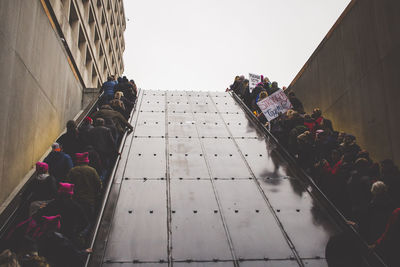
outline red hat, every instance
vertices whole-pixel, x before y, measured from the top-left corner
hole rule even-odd
[[[66,194],[73,195],[74,193],[73,188],[74,190],[74,184],[66,183],[60,183],[62,182],[59,183],[58,194]]]
[[[91,118],[88,116],[84,118],[85,123],[86,122],[88,122],[92,123],[93,122],[92,118]]]
[[[79,163],[89,163],[89,153],[87,152],[83,152],[85,153],[77,153],[75,154],[76,158],[76,162]]]
[[[48,170],[48,164],[44,162],[37,162],[36,165],[36,171],[40,173],[46,173]]]

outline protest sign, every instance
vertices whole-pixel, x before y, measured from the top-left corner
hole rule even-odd
[[[287,111],[292,108],[292,106],[289,100],[286,95],[282,89],[279,89],[278,91],[267,97],[257,102],[257,104],[265,116],[268,121],[270,121],[276,118],[281,114],[286,112]]]
[[[261,80],[261,75],[257,75],[255,74],[249,73],[249,90],[251,94],[252,91],[257,85],[259,83],[263,80]]]

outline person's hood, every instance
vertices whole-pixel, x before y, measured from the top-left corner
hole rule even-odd
[[[47,179],[48,176],[49,178],[49,174],[37,174],[36,179],[40,181],[43,181]]]

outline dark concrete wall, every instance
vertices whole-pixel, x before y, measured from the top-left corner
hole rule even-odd
[[[44,10],[40,0],[1,0],[0,5],[0,96],[0,188],[0,204],[4,207],[6,200],[23,181],[24,177],[45,152],[65,127],[66,121],[75,117],[81,109],[82,88],[76,79],[67,60],[67,56],[57,34],[53,29]]]
[[[400,113],[398,109],[400,105],[400,0],[357,0],[351,2],[348,7],[294,80],[290,87],[303,102],[308,113],[315,107],[321,107],[325,117],[332,120],[336,129],[355,134],[360,145],[369,151],[372,157],[376,160],[390,158],[400,164]]]

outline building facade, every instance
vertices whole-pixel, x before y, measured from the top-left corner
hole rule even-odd
[[[35,162],[41,159],[51,145],[63,131],[67,121],[75,118],[84,108],[84,96],[89,88],[98,88],[110,74],[120,75],[125,71],[122,57],[125,45],[123,36],[126,24],[122,0],[1,0],[0,5],[0,67],[0,113],[0,167],[0,214],[32,174]]]
[[[123,55],[125,48],[124,38],[123,34],[126,26],[126,22],[122,0],[48,0],[63,34],[65,42],[71,52],[77,66],[79,72],[86,88],[100,87],[101,83],[105,81],[108,75],[113,74],[119,76],[124,72]]]

